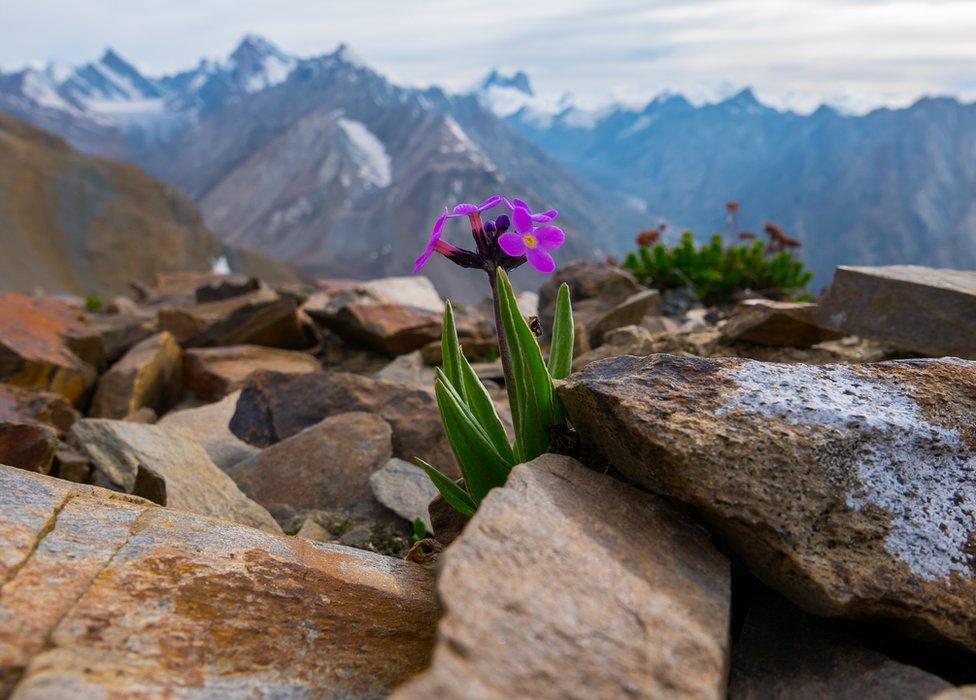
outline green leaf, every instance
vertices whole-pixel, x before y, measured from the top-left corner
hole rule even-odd
[[[455,390],[451,387],[443,373],[438,368],[435,383],[435,393],[444,429],[464,478],[469,493],[475,503],[479,503],[492,487],[503,486],[513,465],[498,454],[484,430]]]
[[[469,495],[454,481],[420,458],[415,458],[415,462],[423,469],[436,487],[446,502],[462,514],[469,517],[474,516],[476,505]]]
[[[482,428],[497,452],[510,467],[516,465],[515,457],[505,429],[489,393],[465,357],[460,355],[460,370],[463,395],[472,414]]]
[[[571,371],[572,365],[574,338],[574,322],[571,303],[569,286],[565,282],[558,289],[548,367],[550,375],[555,379],[564,379]]]
[[[549,442],[548,427],[555,424],[557,420],[554,404],[555,399],[552,380],[535,337],[518,308],[514,292],[506,274],[499,269],[497,286],[501,320],[509,347],[513,377],[506,377],[516,434],[515,457],[520,462],[531,460],[547,451]]]
[[[446,301],[443,315],[441,345],[442,351],[442,364],[444,372],[452,386],[459,391],[463,391],[460,370],[460,363],[463,356],[457,334],[452,305],[450,301]]]

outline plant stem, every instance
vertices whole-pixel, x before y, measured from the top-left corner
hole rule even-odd
[[[487,272],[491,289],[492,300],[496,333],[503,370],[506,382],[506,387],[507,391],[511,392],[512,371],[512,361],[508,342],[504,327],[501,318],[500,303],[497,285],[497,268],[489,268]]]

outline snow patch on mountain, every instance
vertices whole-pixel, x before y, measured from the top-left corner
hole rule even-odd
[[[392,182],[392,162],[382,141],[361,122],[349,119],[345,117],[339,117],[336,121],[349,140],[351,146],[352,157],[359,169],[359,176],[364,180],[380,188],[388,187]]]

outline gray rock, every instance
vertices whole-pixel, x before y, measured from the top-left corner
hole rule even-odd
[[[235,464],[256,454],[261,450],[242,441],[229,430],[229,423],[235,411],[240,390],[214,403],[198,407],[171,412],[158,421],[160,426],[180,429],[190,434],[204,449],[216,465],[224,471]]]
[[[397,458],[392,458],[379,470],[370,475],[369,483],[376,500],[411,523],[418,517],[423,520],[428,531],[433,530],[428,512],[428,506],[440,493],[423,470],[418,466]]]

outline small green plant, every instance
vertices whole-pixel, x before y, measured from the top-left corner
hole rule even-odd
[[[639,245],[637,251],[628,253],[622,266],[642,284],[663,290],[680,287],[691,287],[700,299],[712,302],[728,300],[736,291],[752,290],[774,298],[787,299],[796,298],[811,280],[813,274],[806,270],[803,263],[787,247],[767,245],[761,240],[725,245],[720,235],[714,235],[709,242],[697,246],[691,233],[686,231],[677,245],[671,247],[659,242],[651,246]]]
[[[461,472],[463,486],[423,460],[416,459],[449,504],[464,515],[471,516],[491,489],[504,485],[513,467],[547,452],[552,432],[565,426],[565,415],[554,388],[554,380],[566,377],[570,373],[574,341],[573,322],[569,288],[563,283],[558,292],[548,365],[536,337],[517,306],[516,297],[506,272],[527,261],[542,272],[551,272],[556,266],[547,252],[563,242],[562,230],[547,224],[557,215],[554,210],[534,215],[522,200],[509,201],[497,196],[478,205],[457,205],[454,216],[469,216],[478,251],[466,251],[439,240],[444,221],[452,215],[446,213],[435,223],[428,248],[416,263],[418,271],[435,251],[464,267],[481,268],[487,273],[492,296],[498,345],[513,419],[515,440],[510,442],[490,395],[461,350],[451,303],[445,303],[442,331],[442,367],[435,369],[435,394],[445,432]],[[481,212],[503,202],[512,210],[516,233],[505,233],[512,222],[506,214],[493,221],[482,223]]]
[[[427,538],[428,534],[424,520],[419,517],[414,519],[412,524],[411,543],[415,543]]]
[[[96,295],[88,295],[85,299],[85,309],[91,313],[97,313],[102,309],[104,304],[102,299]]]

